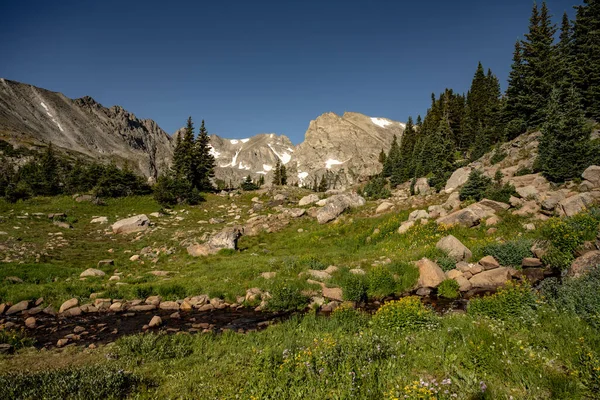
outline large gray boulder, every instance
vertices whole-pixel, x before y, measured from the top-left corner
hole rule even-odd
[[[465,246],[455,237],[453,235],[449,235],[437,241],[436,248],[441,250],[457,262],[464,261],[468,261],[472,256],[472,252]]]
[[[448,180],[445,187],[445,193],[452,193],[458,188],[464,185],[468,180],[469,176],[471,172],[471,167],[463,167],[454,171],[454,172]]]
[[[187,252],[192,256],[206,256],[217,253],[223,249],[231,249],[236,250],[238,241],[243,233],[241,228],[227,228],[211,237],[206,243],[192,245],[187,248]]]
[[[475,275],[471,278],[469,280],[473,288],[481,288],[494,289],[504,285],[511,279],[511,274],[509,268],[503,267],[492,269],[480,273]]]
[[[578,258],[573,261],[571,266],[568,271],[568,275],[575,277],[578,277],[584,275],[592,269],[596,267],[600,267],[600,250],[598,251],[593,251],[589,252]]]
[[[440,267],[433,261],[426,258],[424,258],[415,263],[419,270],[418,288],[435,288],[445,280],[446,276]]]
[[[300,206],[304,206],[312,204],[318,202],[320,199],[318,195],[316,194],[310,194],[301,198],[298,204]]]
[[[592,165],[585,170],[582,175],[583,178],[588,181],[592,184],[594,188],[600,188],[600,166]]]
[[[566,198],[559,202],[556,209],[559,215],[567,216],[570,217],[584,211],[591,206],[592,206],[595,200],[593,195],[590,193],[581,193],[576,195]]]
[[[431,188],[428,182],[428,178],[420,178],[416,180],[414,187],[414,191],[416,195],[426,195],[430,193],[431,192]]]
[[[495,210],[482,204],[476,203],[462,209],[451,213],[436,220],[437,223],[449,226],[460,225],[471,227],[479,224],[482,219],[495,215]]]
[[[141,214],[135,216],[117,221],[112,226],[113,233],[118,234],[125,234],[143,231],[149,228],[150,222],[148,218],[145,214]]]
[[[325,206],[318,210],[317,215],[317,219],[320,224],[324,224],[335,219],[346,210],[349,208],[356,208],[364,205],[366,202],[364,198],[354,193],[347,194],[343,194],[335,195],[329,198]]]

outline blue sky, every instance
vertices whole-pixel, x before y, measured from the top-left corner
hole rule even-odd
[[[478,61],[498,75],[505,89],[515,40],[525,34],[533,0],[394,1],[260,0],[226,1],[43,1],[13,0],[3,3],[0,21],[0,76],[60,92],[72,98],[90,95],[105,106],[120,105],[142,118],[153,118],[167,133],[172,133],[184,124],[188,114],[198,123],[204,118],[209,132],[232,138],[243,138],[259,133],[287,134],[295,144],[301,142],[310,121],[325,112],[357,111],[372,116],[405,121],[408,115],[426,114],[431,92],[439,93],[447,86],[464,93],[468,88]],[[572,6],[582,3],[576,0],[548,0],[548,5],[557,23],[565,10],[574,17]]]

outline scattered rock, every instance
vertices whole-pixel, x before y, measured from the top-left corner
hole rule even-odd
[[[53,225],[54,225],[60,228],[67,229],[71,229],[72,227],[72,225],[66,222],[58,221],[53,221]]]
[[[141,214],[135,216],[117,221],[112,226],[113,233],[118,234],[125,234],[143,231],[149,228],[150,222],[148,218],[145,214]]]
[[[56,345],[58,348],[62,348],[63,347],[69,343],[69,339],[63,338],[58,340]]]
[[[437,243],[435,247],[445,252],[449,257],[453,258],[456,262],[463,261],[468,261],[472,256],[472,252],[465,246],[455,237],[450,235],[440,239]]]
[[[494,257],[490,256],[484,256],[479,262],[479,263],[485,270],[489,270],[497,268],[501,267],[500,266],[500,265],[496,259]]]
[[[323,287],[322,290],[323,297],[341,302],[343,301],[343,294],[342,289],[337,287],[333,288]]]
[[[230,249],[237,250],[237,243],[242,234],[242,229],[235,227],[237,228],[227,228],[213,236],[206,242],[208,243],[192,245],[187,248],[188,253],[192,256],[204,256],[218,253],[221,249]]]
[[[418,178],[415,183],[414,187],[414,191],[416,195],[426,195],[430,193],[431,191],[431,187],[429,186],[428,179],[426,178]]]
[[[108,218],[103,216],[104,217],[100,217],[94,218],[89,222],[92,223],[96,223],[103,224],[108,223]]]
[[[594,268],[600,265],[600,250],[589,252],[578,258],[573,261],[568,271],[568,276],[579,277],[584,275]]]
[[[415,222],[416,221],[406,221],[402,223],[398,229],[398,233],[401,234],[403,234],[407,232],[410,228],[414,226]]]
[[[365,275],[366,273],[363,269],[357,268],[353,269],[352,268],[349,272],[355,275]]]
[[[77,298],[73,298],[69,300],[68,300],[63,303],[59,309],[59,313],[63,313],[69,309],[73,308],[77,306],[78,306],[79,302]]]
[[[275,272],[262,272],[260,276],[265,279],[273,279],[278,274]]]
[[[18,313],[28,309],[29,305],[29,301],[28,300],[24,300],[12,306],[6,311],[6,315],[10,315]]]
[[[472,289],[472,285],[470,281],[464,276],[458,276],[453,279],[459,284],[459,291],[462,292],[467,292]]]
[[[136,254],[134,255],[133,255],[128,259],[132,262],[135,262],[139,260],[140,259],[140,255]]]
[[[600,187],[600,166],[599,166],[594,165],[590,166],[584,171],[582,175],[583,179],[584,179],[592,183],[593,187],[597,187],[596,188]]]
[[[166,301],[160,303],[159,308],[165,310],[179,310],[180,307],[178,303],[174,301]]]
[[[567,216],[570,217],[579,213],[586,210],[587,208],[592,206],[594,202],[594,197],[589,193],[582,193],[566,198],[558,203],[556,210],[559,215]]]
[[[320,200],[318,195],[316,194],[310,194],[306,196],[305,196],[301,199],[300,200],[298,204],[300,206],[304,206],[312,204],[317,202]]]
[[[394,207],[394,204],[390,202],[383,202],[378,206],[376,210],[376,214],[378,214],[386,212],[390,210]]]
[[[6,281],[10,283],[16,284],[23,283],[23,281],[21,278],[14,276],[9,276],[5,278],[5,282]]]
[[[408,221],[415,221],[429,218],[429,215],[427,211],[425,210],[415,210],[409,214]]]
[[[153,328],[158,327],[162,325],[162,320],[160,316],[154,315],[156,316],[153,316],[149,324],[147,325],[151,328]]]
[[[445,190],[446,193],[452,193],[456,189],[464,185],[468,180],[469,176],[471,172],[471,167],[464,167],[456,170],[453,173],[446,183]]]
[[[317,219],[320,224],[323,224],[332,221],[349,208],[355,208],[363,206],[366,202],[364,198],[355,193],[343,194],[335,195],[329,198],[325,206],[318,210],[317,215]]]
[[[426,258],[424,258],[415,263],[419,270],[419,275],[418,286],[425,288],[436,288],[440,283],[446,279],[445,275],[441,268],[434,262]]]
[[[331,275],[328,272],[320,270],[308,270],[307,273],[311,276],[317,279],[326,280],[331,279]]]
[[[35,317],[30,317],[25,320],[25,326],[30,329],[34,329],[36,326],[36,322],[37,322]]]
[[[98,261],[98,265],[97,263],[98,268],[105,266],[114,266],[114,260],[110,259],[104,259],[106,260],[102,260]],[[99,275],[102,276],[105,274],[103,272],[103,275]]]
[[[92,268],[88,268],[80,274],[80,277],[101,277],[106,275],[104,271],[97,269]]]
[[[499,287],[503,285],[511,278],[511,274],[509,269],[505,267],[501,267],[481,272],[473,276],[469,281],[474,288],[495,288]]]

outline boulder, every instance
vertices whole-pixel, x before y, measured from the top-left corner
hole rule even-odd
[[[343,293],[342,289],[337,287],[333,288],[323,287],[322,289],[322,293],[323,297],[333,300],[341,302],[343,301]]]
[[[394,204],[390,202],[383,202],[378,206],[376,210],[376,214],[378,214],[386,212],[390,210],[394,207]]]
[[[103,224],[108,223],[108,218],[106,217],[95,217],[97,218],[93,218],[90,223],[96,223]]]
[[[415,263],[419,270],[419,275],[418,286],[422,288],[435,288],[445,280],[446,276],[440,267],[434,262],[426,258],[424,258]]]
[[[285,214],[286,214],[293,218],[298,218],[302,216],[306,213],[306,210],[301,208],[290,208],[292,209],[287,209],[285,210]]]
[[[187,248],[188,254],[195,257],[200,256],[205,256],[218,253],[221,249],[230,249],[237,250],[237,243],[242,234],[242,229],[236,227],[234,228],[227,228],[213,236],[205,243],[192,245]]]
[[[591,270],[596,267],[600,266],[600,250],[589,252],[576,259],[572,262],[571,266],[568,271],[568,276],[579,277],[584,275]]]
[[[454,279],[459,285],[459,291],[464,292],[471,290],[472,286],[471,282],[464,276],[461,275],[454,278]]]
[[[79,302],[77,298],[71,298],[71,299],[64,302],[59,309],[59,313],[62,313],[68,310],[77,306],[78,306]]]
[[[584,179],[588,181],[592,184],[594,188],[600,188],[600,166],[593,165],[591,166],[590,166],[584,171],[582,175],[583,179]]]
[[[456,262],[463,261],[468,261],[472,256],[472,252],[465,246],[455,237],[450,235],[441,239],[437,242],[436,247],[446,253],[449,257],[453,258]]]
[[[101,270],[93,268],[88,268],[80,274],[80,277],[100,277],[105,276],[105,272],[104,272]]]
[[[460,271],[456,269],[452,269],[452,270],[446,272],[446,277],[449,279],[454,279],[458,277],[459,276],[463,276],[463,273]]]
[[[459,192],[454,191],[456,192],[451,193],[447,200],[446,201],[443,206],[445,210],[451,211],[455,211],[459,209],[461,204]]]
[[[555,209],[559,202],[565,199],[567,193],[562,190],[561,191],[549,192],[541,203],[542,210],[551,211]]]
[[[117,221],[112,226],[113,233],[118,234],[125,234],[143,231],[149,228],[150,222],[148,218],[145,214],[141,214],[135,216]]]
[[[148,325],[151,329],[152,328],[158,327],[162,325],[162,320],[160,316],[154,315]]]
[[[431,187],[429,186],[428,179],[426,178],[420,178],[416,180],[414,187],[414,193],[417,195],[426,195],[430,193],[431,191]]]
[[[316,194],[310,194],[301,198],[298,204],[300,206],[304,206],[312,204],[317,202],[320,200],[318,195]]]
[[[483,199],[477,203],[480,205],[491,209],[492,209],[496,212],[504,211],[507,210],[511,207],[510,204],[508,204],[501,202],[491,200],[487,199]]]
[[[25,326],[30,329],[34,329],[36,326],[36,322],[37,322],[35,317],[28,317],[25,321]]]
[[[107,266],[114,266],[115,264],[113,259],[106,259],[98,261],[97,265],[98,267]]]
[[[331,275],[327,272],[322,270],[308,270],[307,273],[314,278],[318,279],[325,280],[331,279]]]
[[[423,219],[428,219],[429,217],[429,215],[427,211],[425,210],[415,210],[409,214],[408,221],[415,221]]]
[[[526,268],[521,271],[522,275],[529,283],[534,284],[544,279],[546,274],[545,275],[545,270],[542,268]]]
[[[398,233],[401,234],[403,234],[407,232],[410,228],[414,226],[415,222],[416,221],[404,221],[398,229]]]
[[[589,207],[593,205],[595,198],[589,193],[582,193],[566,198],[558,203],[556,210],[560,216],[566,216],[570,217],[584,211]]]
[[[28,300],[24,300],[12,306],[6,311],[6,315],[10,315],[18,313],[28,309],[29,305],[29,301]]]
[[[320,224],[324,224],[335,219],[347,209],[350,208],[356,208],[364,205],[366,202],[364,198],[354,193],[347,194],[343,194],[335,195],[329,198],[326,205],[321,208],[317,213],[317,219]]]
[[[82,202],[93,202],[97,201],[97,197],[90,195],[80,195],[75,197],[75,201],[79,203]]]
[[[484,256],[479,262],[479,263],[485,270],[489,270],[497,268],[501,267],[500,266],[500,265],[496,259],[494,257],[490,256]]]
[[[463,209],[451,213],[436,220],[437,223],[449,226],[458,225],[462,225],[467,227],[471,227],[479,224],[482,219],[495,215],[495,210],[479,203],[475,203]]]
[[[505,284],[511,279],[511,274],[509,268],[504,267],[500,267],[482,272],[473,276],[469,281],[474,288],[486,288],[491,289],[499,287]]]
[[[493,226],[497,225],[500,221],[500,218],[496,216],[492,216],[492,217],[486,219],[485,221],[485,225],[488,226]]]
[[[519,187],[521,188],[516,188],[516,191],[522,199],[537,199],[539,195],[539,191],[533,186],[531,185],[527,185],[529,186]]]
[[[445,187],[445,193],[451,193],[456,189],[464,185],[468,180],[469,176],[471,172],[471,167],[463,167],[454,171],[454,172],[448,180]]]
[[[538,205],[536,201],[532,200],[533,201],[528,201],[523,203],[520,209],[516,210],[511,213],[514,215],[521,216],[526,217],[524,216],[529,216],[537,214],[540,210],[540,206]]]
[[[54,225],[60,228],[67,229],[72,229],[72,225],[70,223],[59,221],[53,221],[53,225]]]
[[[173,310],[178,311],[180,307],[180,306],[177,302],[173,301],[165,301],[160,303],[159,308],[163,310]]]

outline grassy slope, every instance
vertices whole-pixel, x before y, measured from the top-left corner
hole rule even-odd
[[[412,389],[413,381],[451,379],[447,389],[462,399],[535,399],[548,398],[565,399],[594,398],[594,376],[598,385],[600,366],[600,333],[572,315],[565,315],[540,303],[538,311],[505,323],[467,315],[446,316],[429,329],[404,332],[379,331],[367,316],[351,314],[327,319],[307,314],[258,333],[243,335],[228,333],[220,335],[134,336],[97,350],[69,349],[40,352],[28,348],[0,361],[0,373],[60,368],[90,365],[127,370],[146,381],[131,396],[142,398],[278,398],[312,399],[363,398],[428,398],[425,389]],[[13,301],[41,296],[56,305],[73,294],[86,299],[91,292],[103,291],[114,297],[131,297],[158,293],[175,298],[200,293],[230,297],[243,294],[248,287],[268,288],[274,283],[258,277],[263,271],[278,271],[277,279],[303,282],[296,274],[317,264],[370,269],[373,262],[387,256],[395,261],[412,261],[425,256],[436,257],[435,242],[451,232],[473,250],[476,258],[483,255],[480,248],[499,237],[513,240],[526,220],[506,215],[493,236],[486,236],[486,227],[441,229],[434,224],[420,226],[401,236],[394,232],[409,212],[392,213],[370,218],[374,204],[348,214],[338,223],[322,226],[305,217],[294,221],[281,232],[240,239],[241,253],[191,259],[177,243],[183,239],[200,236],[207,227],[196,222],[226,213],[219,207],[232,201],[211,195],[206,203],[189,210],[181,222],[163,216],[161,229],[133,243],[131,237],[105,235],[101,228],[88,224],[93,215],[106,215],[110,221],[132,214],[154,212],[159,208],[149,197],[112,200],[104,207],[75,203],[69,198],[37,199],[16,205],[0,204],[0,230],[23,239],[19,242],[40,247],[48,240],[48,232],[61,231],[45,219],[16,219],[23,212],[64,212],[78,220],[64,236],[70,245],[50,253],[48,262],[2,264],[0,271],[0,297]],[[116,268],[125,274],[127,286],[118,287],[104,279],[78,281],[79,273],[104,258],[115,258]],[[148,245],[176,247],[175,254],[161,256],[155,268],[177,272],[171,279],[157,278],[147,274],[152,268],[150,263],[129,262],[128,257]],[[26,280],[24,284],[9,284],[2,278],[13,275]],[[237,205],[250,205],[251,194],[235,200]],[[14,245],[2,235],[0,244]],[[16,377],[2,382],[19,383]],[[371,235],[376,227],[382,233]],[[488,389],[481,391],[482,381]]]

